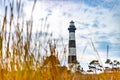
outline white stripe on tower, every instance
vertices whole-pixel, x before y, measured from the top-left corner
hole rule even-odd
[[[69,34],[70,36],[69,35],[69,40],[75,40],[75,32],[70,32]]]
[[[68,27],[69,33],[69,48],[68,61],[69,64],[74,63],[75,60],[76,62],[76,46],[75,35],[75,31],[76,29],[73,21],[71,21],[70,24],[69,29]]]
[[[73,47],[69,48],[69,55],[76,55],[76,48],[71,48]]]

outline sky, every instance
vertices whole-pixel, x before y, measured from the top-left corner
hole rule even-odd
[[[107,45],[109,45],[109,51],[108,58],[112,59],[110,60],[115,60],[115,59],[120,61],[120,16],[120,0],[37,0],[34,11],[33,12],[33,20],[35,24],[35,27],[33,28],[33,32],[37,32],[35,31],[41,28],[37,27],[41,25],[40,21],[44,23],[46,21],[49,26],[49,31],[52,32],[53,32],[53,37],[56,38],[63,37],[64,43],[64,44],[68,45],[69,32],[68,31],[69,23],[72,19],[75,23],[75,25],[77,29],[75,34],[76,36],[76,45],[77,55],[77,59],[81,64],[82,67],[88,66],[88,65],[91,60],[100,58],[104,64],[107,56],[106,54],[107,52]],[[26,20],[30,18],[32,5],[33,5],[34,0],[22,0],[23,4],[24,2],[23,11],[23,15]],[[3,5],[1,2],[0,8],[1,8],[0,15],[1,17],[5,14],[1,13],[4,12]],[[92,41],[97,51],[92,47]],[[97,55],[97,53],[98,52],[99,55]]]

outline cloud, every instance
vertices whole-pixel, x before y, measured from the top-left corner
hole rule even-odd
[[[84,3],[91,7],[101,7],[111,10],[118,5],[119,5],[119,0],[108,0],[110,1],[106,0],[91,0],[93,1],[89,0],[83,0]]]
[[[97,28],[99,28],[98,24],[99,26],[99,24],[98,20],[94,20],[93,23],[92,27]]]

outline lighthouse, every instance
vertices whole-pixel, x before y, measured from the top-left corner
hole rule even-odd
[[[76,60],[76,46],[75,35],[75,31],[76,29],[73,21],[71,21],[68,29],[69,33],[69,42],[68,49],[69,47],[68,58],[68,64],[71,64],[75,62]]]

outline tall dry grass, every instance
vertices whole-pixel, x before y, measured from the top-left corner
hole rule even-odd
[[[44,29],[37,33],[32,33],[33,25],[34,21],[33,20],[33,12],[35,7],[36,1],[36,0],[34,1],[30,18],[28,21],[24,21],[24,20],[21,15],[22,15],[22,4],[21,0],[16,1],[16,3],[13,1],[9,2],[8,1],[9,5],[5,6],[5,13],[3,17],[0,36],[0,80],[50,80],[61,79],[65,78],[67,80],[66,76],[63,75],[67,75],[67,69],[64,65],[64,67],[60,67],[60,63],[58,58],[58,54],[56,50],[56,45],[55,40],[53,44],[53,42],[51,38],[52,36],[46,34],[50,34],[48,32],[48,26],[45,21],[44,28]],[[17,10],[17,14],[13,13]],[[42,54],[45,53],[45,54],[43,57]],[[15,7],[16,5],[16,9],[15,11]],[[10,11],[9,13],[7,12]],[[47,46],[48,48],[45,47]],[[47,55],[49,54],[50,56]],[[64,72],[64,74],[63,73],[61,72]],[[34,36],[34,40],[33,38]],[[45,41],[42,41],[43,40]],[[45,43],[42,43],[43,42]]]
[[[48,33],[48,27],[45,21],[44,29],[34,35],[32,31],[32,30],[34,27],[33,22],[34,24],[33,17],[33,13],[35,6],[37,0],[34,1],[30,18],[28,21],[24,21],[22,14],[22,2],[23,1],[19,0],[15,3],[14,1],[8,2],[10,4],[4,7],[5,13],[2,20],[2,25],[0,26],[1,30],[0,35],[0,80],[120,80],[120,73],[119,71],[110,73],[109,72],[100,74],[82,74],[81,71],[72,72],[71,70],[67,70],[69,69],[65,66],[61,66],[59,59],[57,48],[57,42],[52,40],[52,35],[48,35],[44,33]],[[63,54],[65,54],[61,57],[65,57],[66,53],[66,48],[64,46]],[[13,13],[17,10],[17,14]],[[44,56],[42,55],[45,54]],[[16,9],[15,7],[16,5]],[[43,42],[44,40],[44,44]]]

